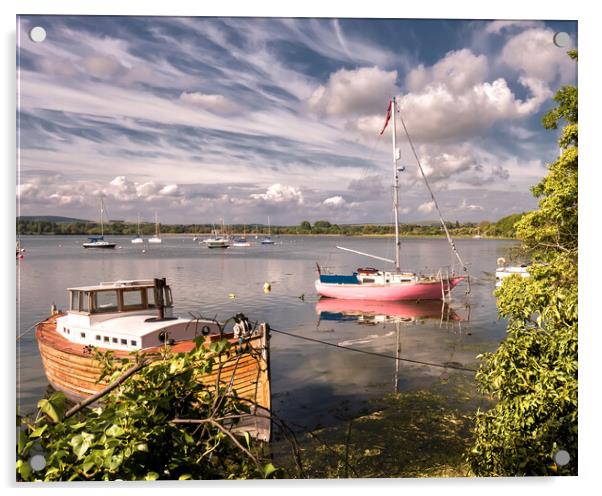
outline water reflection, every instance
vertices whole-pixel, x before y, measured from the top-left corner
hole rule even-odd
[[[362,325],[375,325],[393,323],[411,323],[429,320],[437,320],[443,325],[454,321],[458,322],[464,320],[449,304],[438,300],[420,301],[397,301],[346,300],[327,298],[322,298],[316,304],[316,313],[321,321],[355,321]]]

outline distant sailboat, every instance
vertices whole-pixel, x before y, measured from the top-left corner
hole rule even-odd
[[[243,229],[243,236],[238,238],[235,238],[232,244],[233,247],[250,247],[251,243],[247,240],[246,235],[246,226],[244,226]]]
[[[137,226],[137,233],[136,237],[131,240],[131,243],[134,244],[140,244],[144,242],[144,241],[141,235],[140,228],[140,217],[138,213]]]
[[[262,245],[272,245],[275,243],[274,242],[271,237],[271,229],[270,218],[268,215],[268,235],[263,238],[261,242]]]
[[[83,248],[106,249],[113,249],[116,247],[116,243],[109,242],[104,239],[103,215],[104,213],[104,203],[101,195],[100,202],[100,216],[101,236],[90,236],[87,241],[82,244]]]
[[[230,242],[229,238],[225,234],[224,223],[222,218],[222,231],[220,235],[213,226],[212,232],[212,236],[202,241],[208,248],[227,248],[230,246]]]
[[[445,299],[454,287],[466,277],[440,271],[435,275],[426,276],[412,272],[400,271],[400,259],[398,182],[399,172],[404,171],[403,167],[398,168],[399,152],[396,146],[396,133],[397,103],[394,97],[389,103],[385,123],[380,134],[384,132],[390,119],[392,120],[393,170],[393,206],[395,226],[395,246],[396,258],[393,260],[337,246],[340,249],[395,264],[395,270],[391,271],[375,269],[370,267],[357,269],[353,274],[340,275],[322,274],[318,264],[318,270],[319,278],[315,282],[316,291],[320,296],[340,299],[388,301]],[[419,168],[431,195],[433,203],[439,211],[436,201],[423,172],[404,124],[401,120],[418,164]],[[465,271],[467,270],[459,256],[445,224],[441,218],[442,224],[452,249]]]
[[[160,226],[158,220],[157,212],[155,210],[155,233],[148,241],[149,243],[153,243],[157,244],[162,243],[162,240],[160,236]]]

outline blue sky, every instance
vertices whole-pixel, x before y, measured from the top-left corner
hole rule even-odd
[[[557,156],[556,133],[542,129],[539,119],[553,105],[552,96],[561,84],[576,84],[576,65],[552,42],[555,31],[567,31],[576,47],[577,22],[317,19],[20,16],[19,25],[19,181],[17,192],[21,215],[62,215],[95,219],[99,195],[104,195],[111,218],[135,220],[138,214],[150,221],[156,209],[163,222],[210,223],[223,217],[226,223],[266,222],[269,214],[274,225],[326,219],[336,222],[391,222],[391,147],[389,130],[379,137],[389,98],[397,96],[406,125],[447,220],[495,220],[507,214],[532,209],[537,205],[529,190],[546,172],[545,164]],[[405,138],[398,134],[402,161],[407,167],[401,178],[401,222],[436,218]],[[33,43],[26,33],[39,24],[48,32],[45,42]]]

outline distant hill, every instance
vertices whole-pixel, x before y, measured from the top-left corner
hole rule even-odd
[[[92,222],[87,220],[58,216],[18,216],[16,220],[19,221],[34,222],[38,222],[42,221],[58,223],[86,222]]]

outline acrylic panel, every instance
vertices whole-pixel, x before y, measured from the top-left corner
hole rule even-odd
[[[306,478],[376,478],[577,475],[577,21],[318,18],[259,18],[24,15],[17,17],[17,327],[16,331],[18,436],[16,478],[21,481]]]

